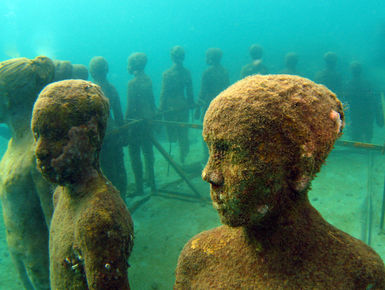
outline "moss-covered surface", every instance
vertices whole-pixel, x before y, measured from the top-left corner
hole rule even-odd
[[[58,81],[70,79],[72,78],[73,71],[73,67],[70,61],[60,60],[54,60],[55,70],[55,74],[54,81]]]
[[[12,136],[7,149],[0,162],[0,192],[4,222],[6,230],[8,248],[18,275],[25,289],[49,289],[48,256],[48,230],[47,225],[50,221],[52,212],[52,191],[50,185],[42,179],[41,175],[37,172],[33,149],[33,139],[30,129],[30,118],[33,104],[40,90],[53,79],[54,67],[52,60],[42,55],[34,59],[20,58],[8,60],[0,63],[0,122],[5,123],[11,130]]]
[[[88,70],[86,66],[82,64],[73,64],[72,67],[72,74],[71,78],[73,79],[77,79],[88,80],[89,74]]]
[[[33,109],[32,128],[36,142],[36,156],[39,169],[46,178],[60,186],[56,189],[54,198],[55,208],[50,229],[50,273],[51,289],[129,289],[127,273],[129,256],[133,245],[133,224],[129,213],[119,192],[103,174],[100,169],[98,156],[106,128],[109,111],[109,105],[99,86],[83,80],[68,80],[50,84],[41,93]]]
[[[128,271],[131,289],[157,289],[171,290],[175,280],[175,269],[180,252],[187,241],[196,234],[215,227],[220,224],[217,213],[210,203],[189,202],[161,197],[153,197],[133,213],[132,217],[135,222],[135,244],[129,262],[131,266]],[[314,182],[309,197],[312,203],[327,221],[357,238],[361,238],[362,214],[362,205],[366,196],[367,158],[366,154],[359,154],[360,150],[345,150],[338,147],[331,153]],[[383,174],[385,169],[384,156],[377,153],[373,170],[374,184],[373,193],[374,217],[373,224],[372,247],[385,259],[385,235],[378,234],[378,230],[383,188]],[[21,286],[9,255],[5,239],[4,226],[0,218],[0,287],[7,289],[20,289]],[[162,156],[155,151],[155,168],[158,187],[178,177],[171,168],[167,175],[167,163]],[[201,132],[197,130],[191,130],[192,144],[192,152],[186,162],[195,162],[201,160]],[[201,180],[198,172],[196,177],[191,180],[203,196],[209,199],[209,184]],[[134,178],[129,163],[128,153],[126,155],[126,164],[128,171],[129,188],[134,189]],[[190,192],[188,187],[182,183],[175,185],[171,189],[183,192]],[[128,201],[129,207],[140,196]],[[177,150],[172,150],[172,156],[177,157]],[[145,192],[149,193],[150,189],[145,186]],[[379,130],[375,136],[380,137]],[[379,137],[375,142],[382,141]],[[161,143],[166,147],[168,143]]]
[[[227,289],[299,289],[303,288],[330,289],[347,289],[371,287],[378,289],[385,287],[385,270],[382,260],[374,251],[361,242],[328,224],[310,204],[307,195],[312,180],[331,150],[335,141],[341,134],[344,118],[342,107],[336,96],[324,87],[303,78],[285,75],[265,76],[256,75],[242,80],[227,89],[212,101],[205,117],[203,135],[209,147],[210,158],[202,174],[203,178],[211,184],[211,197],[224,226],[200,234],[191,239],[182,251],[176,272],[176,289]]]
[[[118,191],[104,179],[100,178],[87,187],[87,193],[80,198],[73,198],[66,188],[60,187],[55,192],[56,205],[50,231],[50,256],[51,288],[56,289],[129,289],[127,276],[128,260],[133,244],[133,224],[127,209],[122,200]]]

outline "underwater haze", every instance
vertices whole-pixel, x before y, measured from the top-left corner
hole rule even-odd
[[[298,54],[298,75],[314,80],[317,73],[325,68],[324,54],[332,50],[338,57],[337,72],[344,87],[337,95],[345,105],[346,125],[342,139],[353,141],[350,112],[344,94],[351,77],[350,66],[353,61],[361,62],[364,77],[370,81],[373,91],[367,87],[361,90],[379,99],[385,95],[385,0],[188,0],[67,0],[63,1],[41,0],[0,0],[0,61],[21,57],[34,58],[41,54],[56,60],[67,60],[74,64],[83,64],[88,67],[93,56],[103,56],[109,63],[108,80],[118,91],[124,115],[127,104],[127,84],[133,77],[127,72],[127,59],[133,52],[144,52],[149,57],[145,72],[152,80],[155,102],[158,109],[163,73],[171,67],[170,48],[180,44],[186,51],[184,66],[191,72],[195,105],[199,97],[202,75],[207,67],[205,56],[207,48],[219,48],[223,51],[222,64],[228,71],[231,85],[239,80],[242,67],[250,62],[249,46],[258,43],[263,49],[263,62],[271,74],[281,73],[285,67],[285,56],[289,51]],[[135,196],[135,181],[128,148],[119,145],[124,155],[123,163],[127,172],[127,205],[131,212],[135,230],[135,243],[129,262],[129,277],[131,289],[172,289],[175,279],[175,269],[180,252],[188,240],[198,233],[220,225],[218,214],[211,204],[209,183],[202,181],[201,173],[207,159],[202,144],[201,119],[196,121],[188,111],[188,123],[194,123],[188,131],[190,149],[185,162],[179,160],[178,144],[168,142],[163,124],[154,126],[154,138],[184,170],[190,185],[173,168],[172,163],[154,146],[154,166],[157,195],[145,184],[144,194]],[[309,199],[314,207],[334,226],[367,243],[384,259],[385,255],[385,230],[380,228],[384,197],[385,156],[380,150],[385,138],[384,126],[370,119],[371,143],[379,145],[373,150],[336,145],[325,165],[312,184]],[[4,221],[0,218],[0,289],[23,289],[8,251]],[[0,159],[7,148],[9,130],[0,122]],[[358,107],[370,115],[365,96]],[[378,111],[385,117],[385,97],[383,107],[376,103]],[[158,194],[163,189],[163,195]]]
[[[147,70],[154,83],[154,91],[158,93],[161,74],[169,65],[169,49],[178,43],[186,48],[186,66],[191,69],[195,84],[199,84],[199,75],[204,68],[204,53],[208,47],[221,47],[224,53],[223,64],[229,69],[231,82],[238,80],[240,67],[249,60],[248,47],[253,43],[260,43],[264,48],[264,58],[271,71],[278,71],[282,68],[284,55],[289,51],[296,51],[300,57],[299,69],[304,75],[309,74],[317,67],[321,67],[323,53],[330,50],[334,51],[340,56],[342,65],[354,59],[365,63],[377,61],[376,52],[381,53],[379,46],[385,46],[385,1],[344,0],[334,1],[278,0],[274,1],[230,0],[213,1],[197,0],[172,0],[164,1],[136,0],[126,1],[114,0],[106,1],[102,0],[94,1],[5,0],[0,2],[1,19],[0,58],[4,60],[10,57],[24,56],[32,58],[38,55],[45,55],[52,58],[69,60],[73,63],[88,64],[91,57],[102,54],[109,62],[112,82],[116,84],[121,95],[125,95],[125,83],[128,78],[126,68],[127,57],[133,52],[140,51],[147,53],[149,60]]]

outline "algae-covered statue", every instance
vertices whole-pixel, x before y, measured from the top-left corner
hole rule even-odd
[[[5,123],[9,128],[12,135],[5,153],[0,162],[0,194],[8,248],[24,287],[28,289],[49,289],[48,228],[53,210],[52,201],[52,186],[41,176],[36,167],[34,152],[34,141],[30,128],[30,124],[33,105],[40,91],[45,85],[53,80],[54,74],[54,64],[50,58],[39,56],[34,59],[18,58],[5,61],[0,63],[0,123]]]
[[[267,67],[263,64],[262,60],[263,52],[263,47],[258,44],[252,44],[249,49],[249,53],[252,60],[251,63],[247,64],[241,68],[241,79],[247,76],[253,75],[256,74],[265,74],[269,73]]]
[[[345,92],[345,98],[349,105],[348,114],[349,112],[351,123],[351,136],[354,141],[367,142],[371,142],[372,140],[375,121],[378,126],[383,127],[384,125],[384,113],[382,109],[380,95],[373,87],[370,82],[366,79],[362,72],[362,67],[361,63],[355,61],[350,64],[350,69],[352,77],[346,85]]]
[[[130,136],[128,145],[131,165],[135,178],[136,194],[143,194],[143,169],[141,157],[141,152],[144,154],[146,179],[150,187],[152,193],[156,192],[154,168],[154,156],[151,137],[152,135],[152,126],[145,121],[154,118],[156,110],[153,92],[152,82],[149,76],[146,75],[144,70],[147,63],[147,57],[145,53],[139,52],[131,54],[128,60],[128,72],[135,77],[128,82],[126,119],[134,119],[145,120],[139,124],[135,124],[130,127]]]
[[[285,67],[282,72],[282,74],[298,75],[297,67],[298,61],[298,57],[297,53],[293,52],[290,52],[285,55]]]
[[[89,65],[90,73],[95,83],[100,86],[104,94],[108,99],[110,103],[110,113],[108,121],[107,133],[104,140],[100,156],[101,165],[103,172],[106,176],[120,191],[123,199],[125,199],[127,191],[127,176],[124,164],[124,157],[123,146],[127,146],[127,135],[125,132],[121,132],[117,135],[110,134],[116,128],[123,125],[123,114],[119,95],[117,90],[108,80],[107,76],[109,69],[108,63],[104,57],[100,56],[97,56],[92,58]]]
[[[229,76],[228,71],[221,65],[222,53],[223,55],[221,48],[209,48],[206,52],[206,63],[208,67],[202,74],[200,95],[199,96],[198,103],[202,108],[203,113],[205,113],[210,103],[219,93],[230,85]],[[200,107],[199,110],[200,113]]]
[[[73,64],[72,67],[72,79],[77,79],[88,80],[89,75],[88,70],[86,66],[82,64]]]
[[[370,247],[327,223],[311,205],[307,196],[312,180],[320,169],[344,125],[344,115],[342,104],[331,91],[306,79],[295,76],[283,75],[256,76],[244,79],[231,86],[212,101],[204,120],[203,136],[208,145],[210,154],[209,160],[202,174],[203,179],[210,183],[212,201],[224,225],[198,234],[186,244],[179,258],[176,274],[175,289],[385,289],[385,271],[383,261]]]
[[[55,70],[55,74],[53,82],[54,81],[58,81],[62,80],[71,79],[73,74],[73,66],[70,61],[60,60],[54,60]]]
[[[129,256],[133,245],[133,224],[129,213],[118,191],[102,173],[99,164],[99,154],[107,124],[109,105],[99,86],[83,80],[66,80],[48,85],[40,94],[35,104],[31,124],[36,143],[35,149],[38,168],[46,179],[59,185],[54,192],[54,213],[51,221],[49,250],[50,256],[50,280],[52,289],[130,289],[127,274]]]
[[[203,116],[207,109],[210,103],[219,93],[230,85],[229,76],[228,71],[221,65],[222,51],[220,48],[209,48],[206,52],[206,63],[208,64],[208,68],[204,72],[202,76],[201,84],[201,88],[199,98],[197,103],[201,106],[197,108],[195,113],[197,117]],[[202,140],[203,146],[203,165],[207,160],[208,156],[208,152],[206,144]]]
[[[342,86],[342,79],[341,75],[338,71],[337,69],[338,57],[336,53],[330,51],[325,53],[323,57],[325,65],[325,68],[322,70],[317,72],[314,79],[316,82],[324,85],[335,93],[339,96],[341,92]]]
[[[165,71],[162,76],[162,86],[160,96],[159,110],[165,112],[164,117],[166,121],[187,122],[189,119],[189,109],[194,105],[192,80],[190,71],[184,67],[183,63],[185,58],[185,51],[183,47],[179,46],[174,46],[171,50],[170,55],[173,63],[172,67]],[[178,142],[179,146],[179,158],[181,163],[184,164],[186,156],[188,155],[189,151],[188,129],[183,127],[173,126],[168,126],[167,129],[168,139],[170,143]]]

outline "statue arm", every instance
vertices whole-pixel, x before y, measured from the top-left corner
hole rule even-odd
[[[149,101],[151,105],[152,109],[152,116],[154,116],[157,111],[157,109],[155,103],[155,98],[154,96],[152,83],[150,80],[149,89]]]
[[[35,163],[35,165],[32,170],[31,174],[38,197],[40,201],[40,203],[45,219],[48,228],[49,228],[54,208],[53,199],[53,193],[56,186],[52,184],[45,180],[41,174],[37,169]]]
[[[208,77],[207,72],[204,72],[202,76],[201,83],[201,87],[198,102],[198,104],[203,105],[205,105],[207,102],[208,97],[207,94],[209,85],[209,81],[210,81]]]
[[[119,229],[121,228],[110,214],[105,210],[89,209],[89,212],[82,216],[84,221],[78,228],[82,255],[84,259],[84,269],[89,289],[120,289],[125,290],[130,289],[127,274],[128,265],[127,261],[128,257],[128,241],[124,238],[124,234]]]
[[[168,87],[168,83],[167,76],[164,72],[163,74],[161,87],[160,98],[159,110],[162,111],[163,111],[167,110],[167,105],[168,107],[167,101]]]
[[[135,106],[134,100],[135,101],[134,91],[133,87],[131,83],[129,83],[127,89],[127,106],[125,115],[125,119],[128,119],[132,117],[133,109]]]
[[[249,75],[248,72],[248,66],[246,65],[242,67],[240,75],[240,79],[242,79]]]
[[[177,267],[175,271],[176,278],[175,279],[174,290],[181,289],[191,289],[191,279],[192,281],[191,269],[193,266],[192,262],[193,263],[186,252],[186,247],[190,247],[190,243],[186,244],[180,255],[178,259]]]
[[[123,115],[120,100],[117,90],[113,87],[111,85],[111,92],[109,96],[111,107],[114,116],[114,120],[115,120],[117,125],[121,125],[123,120]]]
[[[194,104],[193,93],[193,89],[192,80],[190,72],[187,72],[186,75],[186,88],[187,104],[188,106],[192,106]]]

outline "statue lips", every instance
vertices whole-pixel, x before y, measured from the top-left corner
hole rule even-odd
[[[49,162],[45,161],[43,161],[40,159],[36,158],[36,161],[37,167],[42,174],[45,175],[49,175],[49,172],[53,171],[53,169]]]
[[[218,210],[219,209],[223,208],[224,206],[223,195],[222,197],[223,190],[220,185],[210,184],[210,193],[214,208]]]

